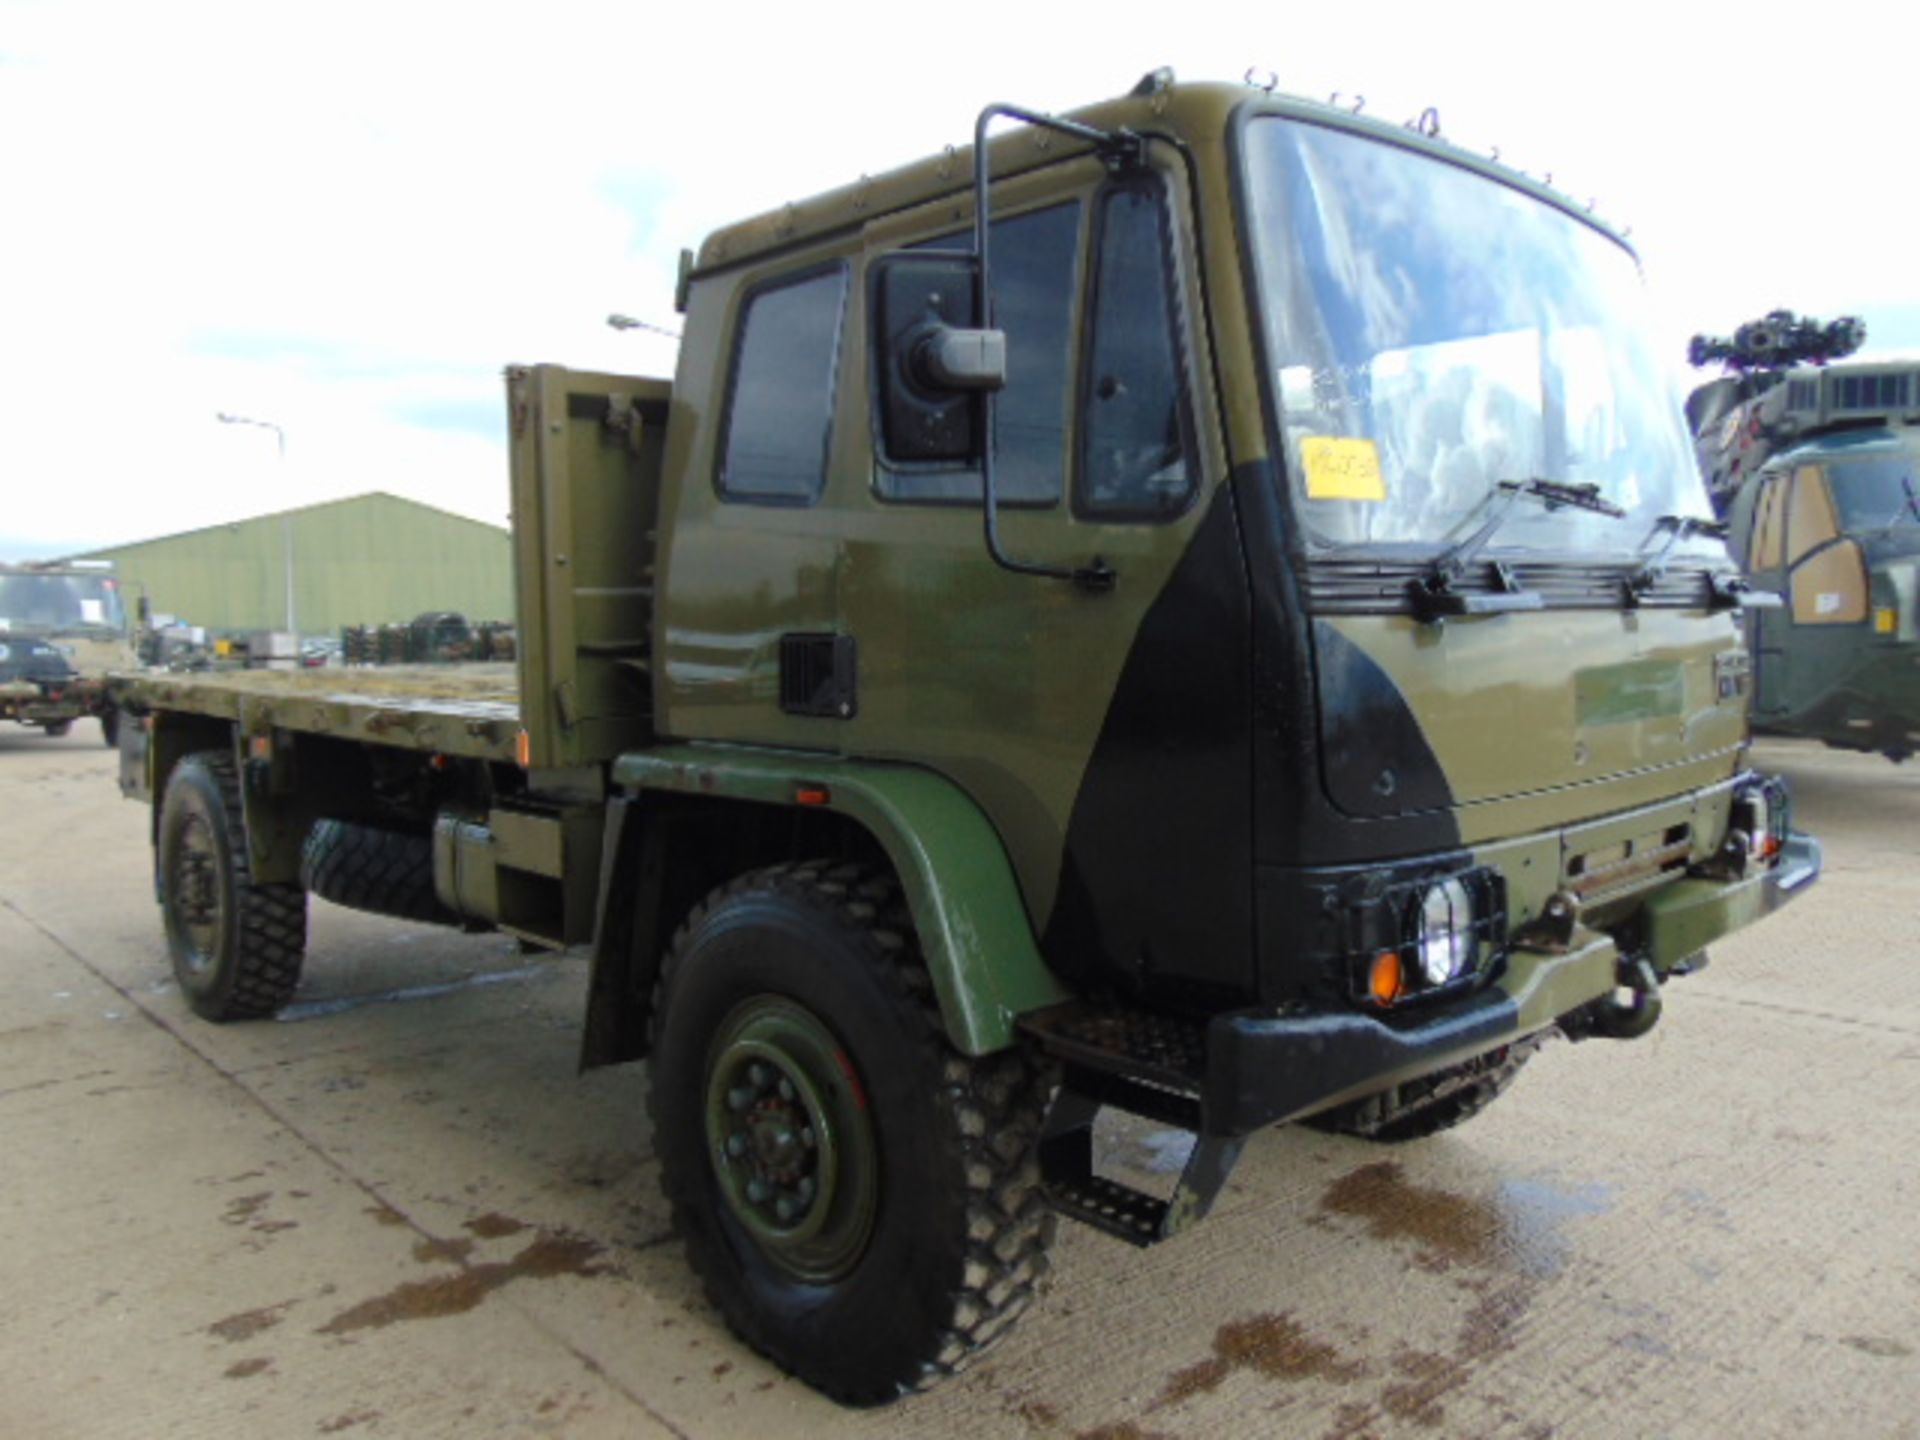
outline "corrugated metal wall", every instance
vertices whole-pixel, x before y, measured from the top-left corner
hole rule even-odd
[[[144,592],[155,610],[216,631],[283,629],[286,616],[285,539],[292,524],[296,618],[302,634],[327,634],[344,626],[405,620],[429,610],[457,610],[472,620],[511,620],[514,608],[508,531],[388,494],[376,493],[93,552],[84,557],[114,560],[129,610]]]

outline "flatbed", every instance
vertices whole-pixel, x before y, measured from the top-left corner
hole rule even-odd
[[[491,761],[513,762],[521,719],[515,666],[503,662],[346,669],[251,670],[115,677],[121,703],[142,710],[183,711],[235,722],[243,733],[254,732],[260,724],[346,739],[362,739],[397,748]]]

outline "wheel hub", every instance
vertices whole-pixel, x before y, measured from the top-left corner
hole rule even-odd
[[[707,1129],[714,1170],[727,1208],[764,1255],[800,1279],[828,1280],[852,1268],[871,1231],[877,1187],[876,1153],[870,1123],[844,1051],[817,1016],[786,997],[759,996],[738,1006],[716,1037],[709,1067]]]
[[[209,962],[218,915],[219,888],[214,839],[204,818],[196,815],[190,817],[180,833],[172,877],[172,904],[193,952],[189,966],[198,971]]]

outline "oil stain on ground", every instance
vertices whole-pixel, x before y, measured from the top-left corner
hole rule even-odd
[[[569,1275],[587,1277],[609,1273],[609,1266],[595,1262],[603,1247],[587,1238],[559,1233],[542,1233],[510,1260],[467,1265],[452,1274],[404,1284],[354,1306],[319,1327],[316,1334],[345,1335],[364,1330],[385,1328],[397,1321],[440,1318],[473,1310],[490,1294],[515,1280]]]
[[[1344,1384],[1363,1378],[1368,1371],[1364,1361],[1344,1358],[1334,1346],[1312,1336],[1289,1313],[1259,1315],[1221,1325],[1213,1340],[1213,1355],[1173,1374],[1151,1408],[1159,1409],[1218,1388],[1235,1370],[1246,1369],[1270,1380],[1295,1381],[1315,1379]]]
[[[1255,1316],[1220,1327],[1212,1355],[1172,1374],[1151,1409],[1173,1406],[1218,1388],[1238,1370],[1281,1382],[1317,1381],[1342,1385],[1373,1381],[1378,1390],[1338,1406],[1326,1440],[1345,1440],[1407,1425],[1436,1429],[1446,1423],[1445,1402],[1460,1397],[1488,1362],[1514,1349],[1531,1306],[1544,1285],[1563,1270],[1573,1252],[1561,1229],[1570,1218],[1603,1213],[1613,1202],[1609,1187],[1594,1185],[1570,1189],[1535,1180],[1505,1181],[1491,1196],[1475,1197],[1410,1181],[1397,1162],[1367,1163],[1332,1182],[1320,1198],[1323,1215],[1361,1222],[1373,1239],[1412,1244],[1414,1265],[1432,1275],[1461,1270],[1452,1282],[1474,1296],[1449,1344],[1429,1349],[1403,1345],[1376,1359],[1350,1355],[1312,1334],[1289,1314]]]
[[[1421,1248],[1416,1260],[1426,1269],[1445,1270],[1455,1265],[1515,1269],[1539,1279],[1549,1279],[1563,1269],[1572,1250],[1562,1232],[1566,1220],[1605,1213],[1613,1205],[1612,1187],[1594,1183],[1570,1189],[1539,1180],[1515,1179],[1503,1182],[1493,1198],[1473,1198],[1409,1181],[1398,1163],[1382,1162],[1362,1166],[1333,1182],[1322,1196],[1322,1212],[1365,1221],[1370,1235],[1383,1240],[1407,1239]]]
[[[287,1310],[296,1302],[289,1300],[277,1304],[243,1312],[227,1317],[208,1326],[207,1332],[230,1343],[245,1341],[279,1324]]]

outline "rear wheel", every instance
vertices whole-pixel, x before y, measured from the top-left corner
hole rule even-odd
[[[231,755],[210,750],[185,757],[173,770],[166,788],[159,825],[157,858],[161,902],[174,975],[191,1007],[204,1018],[222,1021],[270,1016],[287,1002],[297,987],[306,941],[306,893],[296,884],[254,882],[247,851],[237,771]]]
[[[820,861],[762,870],[715,892],[676,935],[655,995],[650,1107],[667,1199],[710,1299],[740,1337],[815,1387],[848,1404],[880,1404],[961,1368],[1030,1305],[1045,1272],[1055,1221],[1040,1188],[1035,1146],[1049,1090],[1047,1073],[1021,1049],[970,1059],[948,1045],[896,882],[873,868]]]
[[[73,726],[71,720],[59,720],[45,723],[43,727],[45,735],[49,738],[59,738],[68,734]]]

